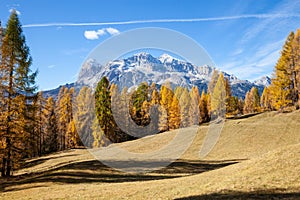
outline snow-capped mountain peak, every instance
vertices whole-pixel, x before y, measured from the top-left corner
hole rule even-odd
[[[173,60],[177,60],[176,59],[168,54],[165,53],[163,54],[157,59],[161,61],[161,63],[167,63],[165,62],[172,63]]]
[[[168,81],[172,87],[181,86],[190,88],[193,86],[198,86],[199,91],[206,90],[215,68],[207,65],[201,66],[196,66],[191,63],[177,59],[167,54],[163,54],[157,58],[148,53],[142,52],[126,58],[112,61],[110,61],[103,67],[94,60],[88,60],[83,66],[79,76],[78,83],[95,87],[99,80],[104,76],[108,78],[110,82],[119,85],[119,89],[125,87],[130,88],[138,85],[143,82],[148,82],[149,84],[153,82],[160,85]],[[228,73],[223,72],[224,76],[229,80],[232,86],[233,94],[240,97],[244,97],[245,93],[254,86],[258,87],[260,91],[264,88],[264,84],[269,79],[265,78],[266,81],[256,82],[252,83],[246,80],[239,80],[236,76],[227,74]]]
[[[254,81],[253,83],[256,85],[258,85],[268,87],[271,83],[271,78],[267,76],[264,76],[259,79]]]

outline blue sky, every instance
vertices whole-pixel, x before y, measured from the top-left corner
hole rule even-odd
[[[219,69],[234,74],[242,79],[254,80],[264,75],[270,75],[279,56],[280,50],[289,32],[300,28],[300,1],[294,0],[281,1],[271,0],[211,0],[207,1],[183,0],[173,1],[169,0],[161,1],[157,0],[145,1],[138,0],[122,1],[78,0],[74,1],[68,0],[0,0],[0,19],[4,27],[13,8],[20,12],[20,18],[30,51],[33,58],[33,69],[39,69],[38,82],[39,88],[44,90],[54,88],[62,84],[76,81],[77,75],[88,53],[100,43],[116,34],[136,28],[151,27],[161,27],[178,31],[194,39],[207,51]]]

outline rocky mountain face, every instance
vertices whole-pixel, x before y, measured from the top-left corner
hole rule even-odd
[[[181,86],[190,88],[194,85],[198,87],[199,91],[206,90],[215,68],[206,65],[204,66],[196,66],[191,63],[177,59],[167,54],[164,54],[157,58],[153,57],[151,54],[142,52],[134,55],[125,59],[115,60],[108,63],[104,66],[100,65],[96,60],[90,59],[84,64],[78,77],[77,84],[82,85],[87,85],[94,88],[100,79],[105,75],[110,81],[110,82],[118,84],[120,88],[126,87],[130,88],[138,85],[142,82],[147,82],[150,84],[154,82],[159,85],[161,85],[166,82],[170,82],[172,87]],[[233,95],[243,98],[247,92],[254,86],[258,88],[261,93],[263,88],[269,85],[271,80],[267,76],[253,82],[238,79],[236,76],[223,72],[224,76],[229,79],[232,87],[232,91]]]

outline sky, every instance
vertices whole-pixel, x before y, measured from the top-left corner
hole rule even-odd
[[[38,69],[39,73],[37,81],[40,90],[52,89],[64,84],[76,81],[78,73],[87,56],[95,47],[111,37],[136,28],[154,27],[165,28],[177,31],[193,39],[207,51],[218,69],[237,76],[238,78],[252,81],[266,75],[271,75],[285,40],[289,33],[300,28],[300,0],[287,0],[283,1],[273,0],[202,0],[198,1],[192,0],[113,0],[109,1],[95,0],[10,0],[0,0],[0,18],[2,25],[6,26],[11,10],[16,9],[23,27],[23,31],[33,59],[32,70]]]

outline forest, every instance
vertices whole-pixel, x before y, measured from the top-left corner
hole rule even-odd
[[[300,30],[289,34],[282,48],[281,54],[275,67],[271,85],[265,88],[261,96],[256,88],[252,88],[246,95],[244,99],[239,99],[231,94],[230,82],[218,71],[214,72],[207,91],[200,91],[195,87],[190,89],[181,87],[171,88],[170,84],[159,86],[155,83],[141,83],[136,89],[120,88],[105,77],[100,80],[95,90],[84,86],[79,91],[75,88],[68,89],[62,86],[57,99],[51,97],[45,98],[42,91],[38,91],[36,80],[38,72],[31,69],[33,63],[17,13],[12,12],[5,28],[0,27],[0,55],[1,59],[0,68],[0,156],[1,176],[13,176],[13,171],[21,167],[25,159],[31,158],[72,148],[90,148],[104,146],[110,143],[121,142],[135,139],[140,137],[139,133],[130,134],[130,130],[134,132],[136,126],[149,127],[149,134],[155,134],[170,130],[203,124],[215,120],[220,116],[229,118],[235,116],[274,110],[284,112],[299,109],[300,73]]]

